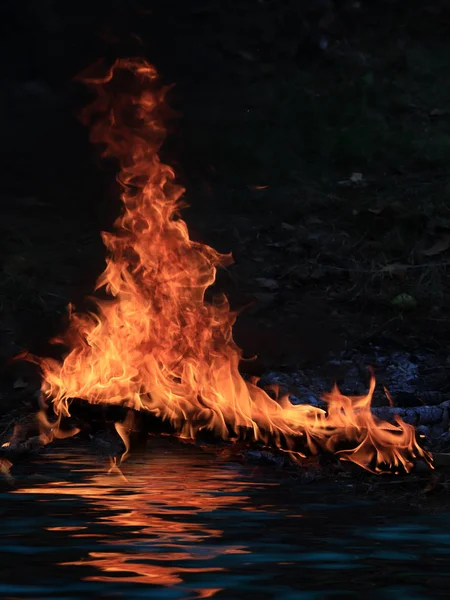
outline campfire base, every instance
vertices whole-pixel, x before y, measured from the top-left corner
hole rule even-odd
[[[63,419],[60,425],[63,433],[75,429],[79,430],[78,438],[90,439],[96,447],[96,451],[113,456],[121,456],[126,450],[118,434],[117,424],[132,423],[132,427],[127,430],[131,452],[139,452],[145,449],[149,436],[160,435],[169,435],[177,437],[177,428],[168,421],[164,421],[145,411],[135,411],[124,406],[91,404],[78,398],[71,402],[71,417]],[[278,449],[269,440],[264,444],[254,439],[252,430],[241,431],[238,439],[225,442],[209,430],[200,428],[196,440],[184,440],[188,443],[194,443],[215,453],[223,459],[245,463],[270,464],[277,468],[291,468],[302,471],[317,469],[329,470],[331,466],[339,465],[341,471],[343,463],[338,456],[320,451],[312,457],[302,458],[287,451],[287,445]],[[376,416],[393,423],[397,414],[407,422],[415,424],[423,442],[428,449],[439,448],[445,433],[440,437],[432,437],[438,430],[442,433],[448,418],[450,402],[446,401],[437,406],[425,406],[407,409],[385,407],[373,409]],[[53,432],[51,428],[36,435],[35,427],[30,429],[24,428],[19,437],[15,437],[12,442],[0,448],[0,455],[14,462],[39,451],[53,441]],[[301,454],[307,454],[303,438],[298,438],[293,449]],[[54,416],[49,415],[49,421],[54,420]],[[424,424],[416,425],[424,422],[429,423],[430,427]],[[347,449],[343,443],[342,450]]]

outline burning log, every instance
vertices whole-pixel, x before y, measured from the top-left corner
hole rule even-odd
[[[164,421],[147,411],[135,411],[122,406],[89,403],[77,398],[71,402],[71,425],[63,420],[52,422],[41,412],[38,417],[40,434],[33,434],[34,427],[30,421],[27,428],[20,425],[16,427],[13,436],[9,442],[0,447],[0,455],[4,460],[16,462],[31,454],[39,452],[54,440],[68,437],[84,430],[93,441],[97,448],[112,455],[125,456],[131,446],[132,450],[145,447],[148,434],[163,434],[176,435],[183,425]],[[241,430],[238,434],[230,432],[230,441],[241,440],[222,446],[222,438],[198,424],[196,440],[202,444],[206,443],[207,447],[221,445],[221,456],[225,457],[237,455],[244,460],[272,463],[277,466],[287,465],[290,457],[300,461],[301,465],[311,464],[307,456],[311,454],[311,449],[305,441],[304,436],[298,436],[292,439],[272,438],[265,432],[266,450],[259,444],[252,429]],[[395,424],[395,420],[399,417],[405,422],[415,426],[417,434],[434,442],[434,448],[437,442],[446,442],[450,433],[443,433],[449,426],[450,399],[437,406],[420,406],[409,408],[385,407],[371,409],[376,418],[380,419],[385,423]],[[345,437],[345,431],[336,428],[333,434],[341,440],[334,445],[333,452],[337,459],[343,453],[355,450],[351,437]],[[327,451],[317,446],[314,453],[319,453],[322,465],[322,457],[326,460]],[[275,453],[269,450],[267,446],[278,447],[281,452]],[[108,431],[117,432],[112,438]],[[366,468],[377,466],[366,463]],[[74,421],[79,424],[78,428],[73,426]],[[117,435],[122,439],[122,446]]]

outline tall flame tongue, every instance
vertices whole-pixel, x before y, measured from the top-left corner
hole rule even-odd
[[[366,397],[346,398],[335,389],[327,398],[328,411],[309,406],[293,406],[287,398],[277,402],[255,385],[244,380],[238,370],[241,354],[232,337],[232,328],[235,318],[224,296],[210,304],[205,301],[205,291],[215,281],[216,267],[230,262],[230,258],[203,244],[191,241],[185,223],[179,216],[180,198],[184,190],[174,183],[174,171],[160,161],[158,153],[165,136],[163,117],[167,114],[164,99],[167,88],[161,88],[155,69],[142,60],[120,59],[104,77],[84,80],[96,90],[96,99],[85,113],[86,119],[96,118],[92,131],[92,141],[106,145],[104,155],[116,157],[121,167],[118,179],[122,187],[123,214],[116,220],[114,233],[102,233],[108,252],[107,267],[97,282],[97,289],[105,287],[111,299],[97,299],[97,314],[71,312],[69,327],[62,340],[70,349],[62,364],[52,359],[35,358],[43,370],[43,391],[52,401],[57,414],[68,415],[70,399],[81,398],[92,403],[124,404],[135,409],[145,409],[163,419],[169,419],[184,437],[194,437],[198,429],[207,428],[225,439],[236,438],[244,432],[294,452],[301,448],[316,453],[321,449],[338,453],[340,457],[374,471],[402,468],[409,470],[416,457],[431,458],[417,444],[413,428],[399,420],[396,425],[378,421],[369,410],[374,384]]]

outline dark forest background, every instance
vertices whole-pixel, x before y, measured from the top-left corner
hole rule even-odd
[[[0,283],[0,355],[3,362],[23,348],[47,353],[47,339],[61,328],[69,301],[80,304],[105,264],[99,231],[110,227],[120,208],[115,185],[113,165],[102,163],[76,116],[86,101],[86,92],[72,78],[100,57],[144,56],[157,66],[165,83],[176,83],[169,100],[182,116],[171,124],[171,134],[164,149],[164,159],[175,166],[191,208],[184,213],[193,236],[234,255],[236,264],[220,273],[217,285],[226,291],[234,307],[248,306],[237,323],[236,338],[248,357],[257,352],[259,359],[246,365],[245,370],[290,369],[320,363],[350,347],[377,344],[384,347],[433,350],[444,367],[448,367],[450,231],[450,7],[444,0],[416,1],[387,0],[355,1],[299,0],[94,1],[11,0],[2,4],[0,125],[1,133],[0,245],[2,264]]]

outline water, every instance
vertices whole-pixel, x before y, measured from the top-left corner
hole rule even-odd
[[[107,474],[107,464],[89,451],[77,448],[52,451],[18,470],[18,488],[1,494],[0,513],[0,599],[5,600],[32,598],[67,600],[92,598],[185,600],[197,598],[279,600],[349,599],[353,598],[411,600],[449,597],[450,513],[427,516],[412,513],[408,506],[385,510],[369,500],[359,502],[341,487],[317,483],[302,485],[269,469],[227,464],[195,448],[161,440],[152,443],[145,456],[132,457],[123,466],[124,479],[117,471]]]

